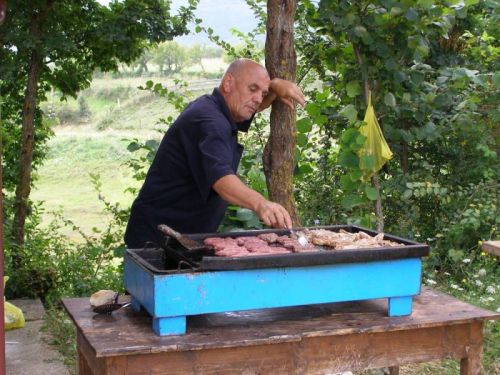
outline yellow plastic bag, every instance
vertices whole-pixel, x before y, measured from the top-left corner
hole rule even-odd
[[[21,328],[25,326],[25,321],[24,316],[22,310],[12,304],[8,302],[4,299],[5,330],[17,328]],[[5,275],[4,280],[4,291],[5,289],[5,285],[9,277]]]
[[[366,170],[361,179],[364,182],[370,179],[387,161],[391,159],[393,155],[382,133],[371,102],[371,93],[370,91],[368,105],[364,120],[367,124],[360,127],[359,132],[367,137],[364,148],[359,151],[358,155],[360,158],[360,168]],[[372,165],[367,166],[362,157],[368,155],[373,155],[375,159],[375,163],[373,168],[368,168]]]

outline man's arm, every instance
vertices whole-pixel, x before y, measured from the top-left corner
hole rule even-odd
[[[292,222],[289,214],[284,207],[276,203],[267,200],[260,194],[247,186],[236,176],[231,174],[223,177],[214,183],[213,188],[219,195],[223,199],[232,204],[255,211],[258,216],[266,225],[281,229],[286,225],[288,228],[292,228]]]
[[[257,111],[258,112],[262,111],[268,108],[272,103],[278,96],[282,102],[290,108],[294,110],[294,101],[305,107],[305,101],[304,96],[301,89],[293,82],[277,78],[271,80],[269,87],[269,92],[264,98]]]

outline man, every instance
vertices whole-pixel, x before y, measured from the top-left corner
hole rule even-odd
[[[268,108],[277,96],[285,104],[293,109],[295,102],[305,105],[303,93],[294,83],[279,79],[270,80],[269,75],[265,68],[252,60],[238,59],[229,66],[218,88],[210,95],[204,95],[188,105],[165,135],[139,194],[133,204],[124,240],[128,248],[142,248],[148,240],[159,244],[163,235],[156,227],[163,223],[182,233],[197,233],[216,232],[229,203],[253,210],[266,225],[279,228],[292,227],[290,215],[281,205],[267,200],[262,195],[246,186],[236,175],[243,148],[237,141],[237,131],[247,132],[255,113]]]

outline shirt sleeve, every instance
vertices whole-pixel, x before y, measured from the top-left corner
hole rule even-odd
[[[191,161],[196,164],[190,166],[193,171],[193,175],[201,195],[204,201],[208,200],[211,194],[213,184],[226,175],[235,174],[231,166],[233,157],[231,150],[231,137],[230,130],[226,132],[213,127],[202,127],[198,140],[199,159],[195,161]]]

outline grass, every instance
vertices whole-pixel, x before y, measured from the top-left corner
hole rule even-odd
[[[43,201],[47,223],[52,217],[51,212],[63,210],[63,214],[67,219],[71,219],[87,233],[91,232],[93,225],[99,228],[105,225],[105,218],[102,214],[103,204],[99,201],[98,196],[91,182],[90,173],[99,174],[101,178],[103,195],[113,203],[117,202],[123,205],[130,205],[134,197],[123,192],[130,186],[138,187],[138,182],[132,179],[131,173],[124,163],[129,157],[129,152],[125,149],[128,143],[122,139],[138,135],[133,133],[119,133],[113,132],[105,133],[93,132],[89,128],[79,127],[78,128],[56,129],[56,135],[49,143],[50,152],[46,161],[38,172],[39,178],[32,192],[31,196],[34,201]],[[75,235],[68,227],[66,234],[71,236]]]

